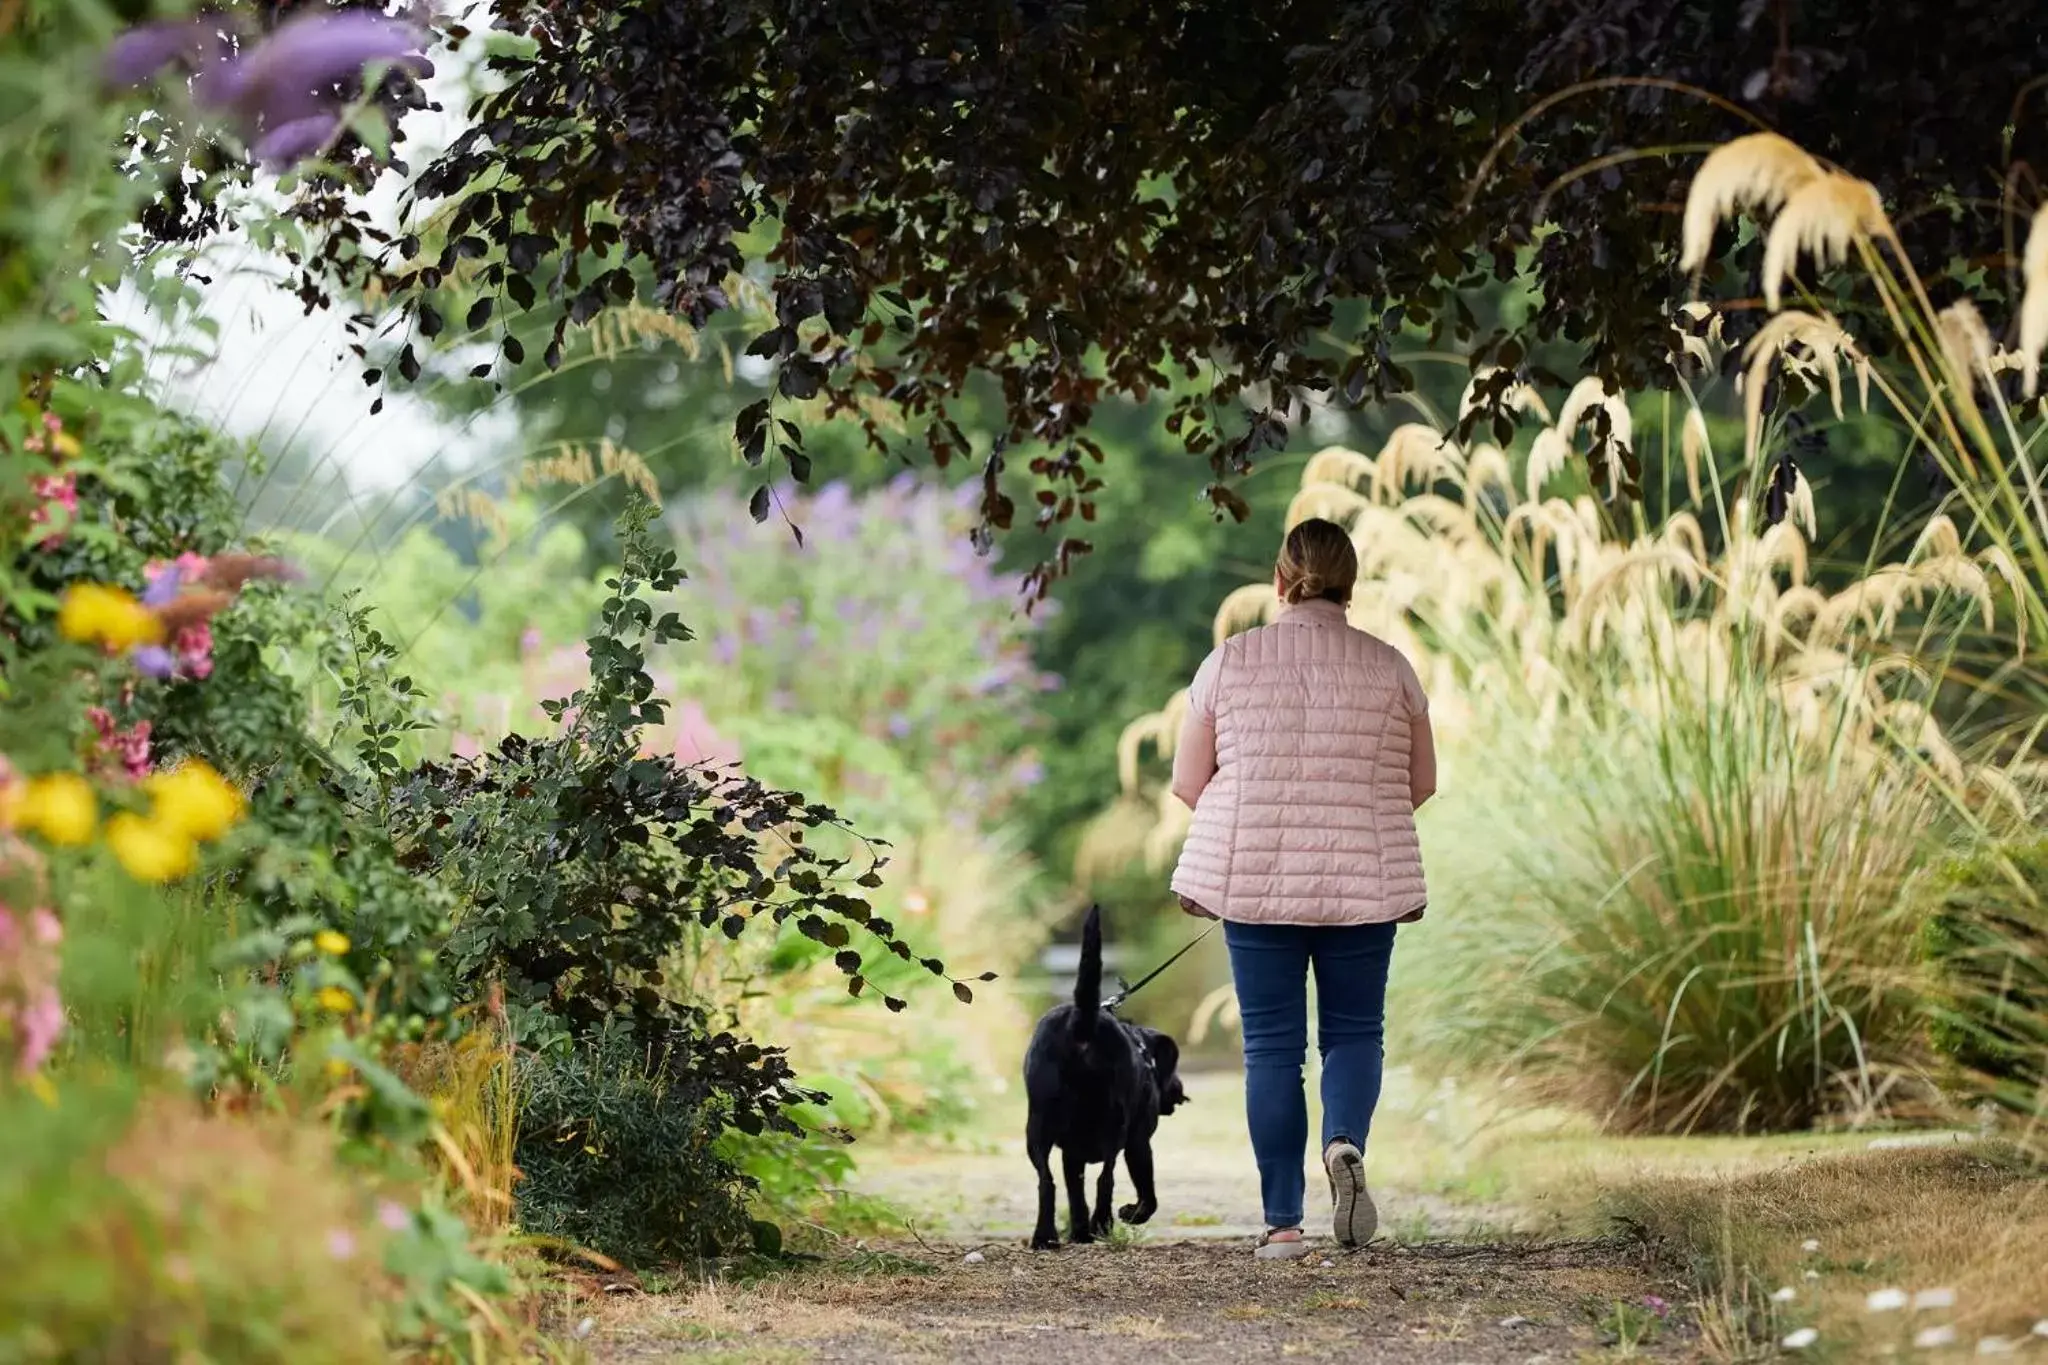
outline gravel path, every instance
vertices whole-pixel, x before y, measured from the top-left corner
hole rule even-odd
[[[1651,1295],[1682,1302],[1686,1291],[1627,1239],[1541,1240],[1520,1232],[1514,1208],[1475,1206],[1400,1188],[1374,1189],[1383,1212],[1381,1237],[1362,1252],[1345,1253],[1328,1242],[1300,1263],[1256,1263],[1247,1252],[1256,1224],[1256,1187],[1241,1134],[1241,1088],[1234,1074],[1192,1077],[1193,1107],[1167,1121],[1158,1150],[1162,1210],[1152,1225],[1113,1243],[1034,1254],[1022,1248],[1035,1207],[1032,1177],[1018,1140],[967,1152],[870,1154],[860,1189],[895,1201],[913,1220],[905,1236],[868,1242],[818,1271],[663,1295],[602,1295],[577,1308],[592,1320],[585,1343],[597,1361],[800,1362],[971,1361],[1059,1364],[1174,1361],[1205,1365],[1272,1360],[1496,1364],[1688,1357],[1688,1333],[1676,1323],[1644,1347],[1615,1340],[1615,1305],[1640,1305]]]

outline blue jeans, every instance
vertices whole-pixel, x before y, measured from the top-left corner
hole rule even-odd
[[[1295,1227],[1302,1222],[1307,1115],[1302,1073],[1307,1045],[1306,981],[1311,967],[1316,978],[1324,1146],[1340,1136],[1364,1148],[1382,1083],[1384,1003],[1396,925],[1321,926],[1225,922],[1225,933],[1240,1012],[1246,1071],[1246,1104],[1251,1140],[1260,1175],[1265,1220],[1270,1228]]]

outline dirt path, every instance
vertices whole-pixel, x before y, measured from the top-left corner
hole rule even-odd
[[[1687,1332],[1674,1321],[1644,1348],[1616,1340],[1644,1318],[1647,1296],[1682,1302],[1685,1291],[1625,1239],[1540,1240],[1515,1208],[1376,1184],[1382,1236],[1362,1252],[1346,1253],[1327,1243],[1297,1264],[1256,1263],[1247,1252],[1257,1225],[1256,1186],[1242,1138],[1240,1082],[1234,1074],[1191,1077],[1192,1106],[1163,1128],[1158,1157],[1162,1210],[1153,1225],[1107,1244],[1034,1254],[1022,1249],[1034,1213],[1034,1186],[1019,1140],[1004,1140],[967,1152],[869,1154],[859,1188],[895,1202],[912,1222],[904,1237],[871,1241],[816,1272],[661,1296],[608,1296],[581,1309],[591,1320],[585,1343],[598,1361],[787,1362],[977,1361],[1034,1363],[1183,1361],[1206,1365],[1273,1360],[1490,1364],[1685,1357]]]

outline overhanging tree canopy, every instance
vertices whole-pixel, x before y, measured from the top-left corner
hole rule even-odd
[[[491,61],[504,85],[476,103],[473,127],[410,184],[419,233],[380,248],[329,199],[314,205],[363,284],[370,275],[431,338],[454,279],[473,328],[533,309],[558,312],[552,363],[565,327],[641,290],[695,324],[728,307],[727,278],[749,264],[741,240],[768,241],[777,321],[751,347],[779,365],[778,395],[860,414],[878,399],[905,411],[939,464],[970,454],[949,409],[977,373],[1000,384],[1003,432],[988,460],[986,518],[997,528],[1013,519],[996,477],[1006,447],[1031,451],[1045,528],[1094,511],[1090,416],[1109,395],[1172,395],[1166,427],[1215,469],[1211,500],[1242,513],[1228,480],[1283,440],[1301,397],[1360,404],[1407,386],[1389,344],[1402,321],[1426,323],[1510,370],[1526,366],[1527,338],[1575,341],[1614,383],[1640,385],[1670,363],[1672,304],[1693,287],[1675,271],[1675,214],[1698,151],[1762,123],[1870,179],[1902,206],[1907,245],[1921,261],[1976,260],[2003,241],[2000,212],[2037,198],[2048,31],[2020,7],[1823,0],[1316,0],[859,0],[496,0],[492,18],[522,49]],[[1459,291],[1521,272],[1541,299],[1519,336],[1483,332]],[[742,411],[735,434],[749,459],[808,471],[799,429],[767,400]],[[1725,298],[1755,291],[1712,268],[1702,288]],[[418,372],[409,346],[395,369]]]

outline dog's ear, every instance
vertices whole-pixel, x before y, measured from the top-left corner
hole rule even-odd
[[[1155,1031],[1148,1031],[1146,1038],[1147,1053],[1161,1081],[1176,1074],[1179,1056],[1179,1046],[1169,1035]]]

